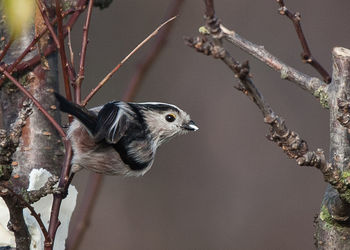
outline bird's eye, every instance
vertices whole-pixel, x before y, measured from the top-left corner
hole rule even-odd
[[[175,121],[176,118],[174,114],[168,114],[169,115],[166,115],[165,119],[167,120],[165,121],[171,122]]]

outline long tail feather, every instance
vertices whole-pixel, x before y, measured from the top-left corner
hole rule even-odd
[[[94,134],[97,123],[97,115],[94,114],[85,108],[77,104],[71,102],[59,94],[55,92],[54,94],[56,98],[59,103],[59,109],[63,112],[70,114],[77,118],[82,124],[84,124],[89,131]]]

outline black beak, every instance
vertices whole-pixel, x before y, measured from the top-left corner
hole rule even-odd
[[[182,128],[190,131],[195,131],[199,129],[191,119],[191,121],[187,122],[189,123],[183,124]]]

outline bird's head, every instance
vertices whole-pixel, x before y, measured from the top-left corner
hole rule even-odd
[[[195,131],[199,129],[191,119],[189,115],[184,111],[174,105],[164,103],[152,102],[138,104],[143,108],[140,109],[143,115],[145,121],[151,133],[153,138],[157,141],[159,145],[173,137],[177,135],[183,134],[191,131]]]

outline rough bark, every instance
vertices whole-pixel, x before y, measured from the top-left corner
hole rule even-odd
[[[347,178],[349,173],[350,165],[350,138],[348,129],[341,125],[337,119],[342,115],[339,112],[338,99],[343,99],[350,95],[350,50],[338,47],[333,50],[333,73],[332,82],[329,87],[328,94],[329,98],[330,116],[330,163],[336,166],[342,171],[342,177]],[[319,249],[350,249],[350,226],[349,222],[350,214],[350,207],[346,195],[340,197],[338,192],[329,186],[325,193],[320,213],[316,221],[316,247]]]
[[[54,175],[58,175],[60,171],[60,164],[62,160],[63,153],[60,138],[53,127],[36,107],[32,107],[33,111],[23,127],[19,145],[12,158],[11,168],[12,172],[11,179],[6,184],[19,195],[28,188],[28,180],[30,171],[35,168],[44,168]],[[43,63],[22,75],[15,76],[43,105],[57,119],[59,119],[58,112],[55,111],[55,101],[52,95],[53,90],[58,88],[57,55],[53,54],[46,58]],[[1,120],[2,128],[9,131],[11,125],[16,119],[23,105],[27,98],[9,81],[2,86],[0,94]],[[24,206],[13,195],[9,194],[2,197],[7,204],[10,214],[9,229],[13,231],[15,235],[17,249],[29,249],[30,243],[30,235],[24,220],[23,213]],[[12,47],[5,59],[5,63],[12,63],[33,39],[35,33],[42,28],[40,21],[36,15],[35,25],[32,30],[20,38]],[[50,39],[43,42],[37,47],[41,48],[51,43]],[[34,55],[40,53],[38,49],[26,57],[26,61]],[[1,33],[5,34],[5,27],[1,27]]]

